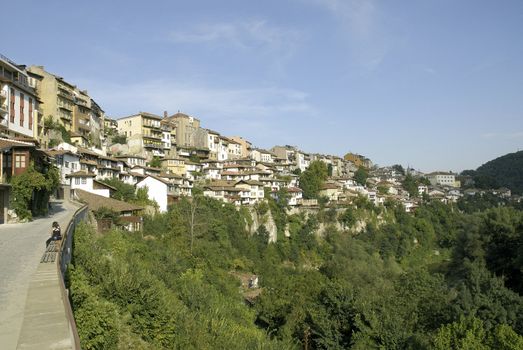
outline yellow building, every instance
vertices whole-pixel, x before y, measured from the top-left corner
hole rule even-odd
[[[185,160],[181,158],[172,157],[169,157],[162,159],[162,168],[166,170],[170,173],[178,175],[183,176],[187,173],[186,172]]]
[[[348,153],[344,156],[344,160],[353,162],[357,167],[371,168],[372,166],[372,162],[367,158],[361,155],[352,153]]]
[[[142,155],[150,159],[154,156],[165,157],[164,146],[162,139],[161,117],[150,113],[140,112],[139,113],[131,116],[121,118],[117,120],[118,126],[118,133],[126,136],[128,141],[129,151],[132,154],[137,154]]]
[[[66,130],[71,131],[73,130],[73,113],[75,105],[75,86],[67,82],[62,78],[46,71],[43,66],[31,66],[28,70],[32,73],[42,77],[42,78],[37,86],[37,91],[38,95],[43,102],[42,111],[45,118],[52,116],[53,120],[60,123],[65,126]]]
[[[43,66],[32,66],[28,68],[30,76],[36,81],[36,89],[39,97],[42,101],[41,112],[44,119],[51,117],[55,123],[60,123],[68,131],[86,138],[89,145],[100,147],[101,146],[104,112],[96,102],[88,95],[87,91],[81,90],[74,85],[64,80],[63,78],[46,71]],[[43,146],[47,140],[44,130],[39,130],[38,138]]]

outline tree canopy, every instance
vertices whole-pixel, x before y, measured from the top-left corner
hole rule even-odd
[[[305,199],[317,198],[322,185],[328,177],[328,170],[327,166],[324,162],[320,161],[312,161],[307,169],[300,174],[300,187],[303,191],[303,195]]]
[[[460,211],[458,206],[434,202],[422,203],[415,213],[406,213],[401,204],[389,201],[386,207],[377,207],[360,197],[349,207],[327,207],[316,210],[295,210],[289,215],[283,204],[273,199],[252,208],[241,208],[205,197],[198,197],[198,203],[185,198],[171,206],[167,213],[145,218],[143,232],[126,232],[114,230],[99,236],[88,224],[77,229],[74,238],[73,265],[70,270],[69,284],[74,311],[83,349],[139,348],[303,349],[521,349],[523,342],[523,294],[522,280],[523,212],[515,207],[494,205],[478,211]],[[278,242],[268,244],[269,213],[278,228]],[[247,281],[254,275],[258,276],[260,288],[249,288]]]

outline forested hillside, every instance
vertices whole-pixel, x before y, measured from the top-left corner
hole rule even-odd
[[[255,235],[248,235],[246,228],[252,220],[248,211],[206,198],[200,198],[193,202],[182,200],[167,213],[146,220],[143,234],[117,231],[99,234],[86,224],[77,230],[69,282],[76,321],[84,349],[406,349],[523,349],[523,278],[523,212],[509,207],[493,208],[471,214],[461,213],[458,208],[437,203],[424,204],[414,215],[405,213],[402,207],[389,203],[383,207],[375,207],[361,198],[355,207],[322,209],[317,212],[286,214],[282,205],[273,201],[255,208],[260,212],[271,210],[278,229],[278,242],[267,245],[267,233],[262,225]],[[260,288],[253,294],[241,286],[239,276],[258,275]],[[284,236],[285,226],[291,235],[288,239]]]
[[[482,165],[473,173],[475,182],[479,188],[488,188],[507,187],[515,194],[523,194],[523,151],[519,151],[514,153],[510,153],[490,161]]]

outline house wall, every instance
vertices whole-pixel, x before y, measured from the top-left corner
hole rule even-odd
[[[13,85],[8,84],[4,91],[6,91],[7,97],[7,102],[6,104],[8,111],[6,118],[8,122],[8,128],[11,136],[17,136],[21,135],[29,137],[33,137],[37,119],[37,106],[36,97],[32,94],[20,89]],[[23,115],[21,112],[20,108],[23,104]],[[14,115],[14,121],[12,118]]]
[[[166,184],[162,182],[151,177],[148,177],[138,183],[137,183],[136,187],[139,188],[148,187],[148,198],[155,201],[159,206],[160,212],[167,212],[167,201],[168,201],[167,197],[168,189]]]
[[[60,170],[61,176],[61,183],[64,184],[68,184],[69,182],[66,176],[81,169],[79,159],[79,157],[68,154],[63,154],[62,163],[57,165]]]
[[[71,190],[79,189],[84,190],[88,192],[94,193],[93,190],[93,178],[91,177],[72,177],[71,176],[70,181]]]

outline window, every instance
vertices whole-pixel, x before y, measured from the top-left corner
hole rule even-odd
[[[29,98],[29,123],[28,127],[31,131],[32,130],[33,124],[33,102],[32,98]]]
[[[8,155],[4,155],[3,160],[3,167],[5,168],[9,168],[7,169],[11,168],[11,155],[7,154]]]
[[[25,168],[26,166],[26,156],[24,155],[15,155],[15,168]]]
[[[65,168],[69,168],[69,162],[67,161],[65,161]]]
[[[86,178],[81,177],[83,178],[81,178],[81,183],[84,185],[87,183]]]
[[[20,126],[23,126],[24,122],[24,99],[25,97],[23,93],[20,93],[20,104],[19,102],[20,108]]]
[[[80,179],[81,178],[77,177],[75,179],[75,185],[80,185]]]
[[[15,92],[13,88],[11,88],[10,91],[10,122],[13,123],[14,123],[15,119]]]

